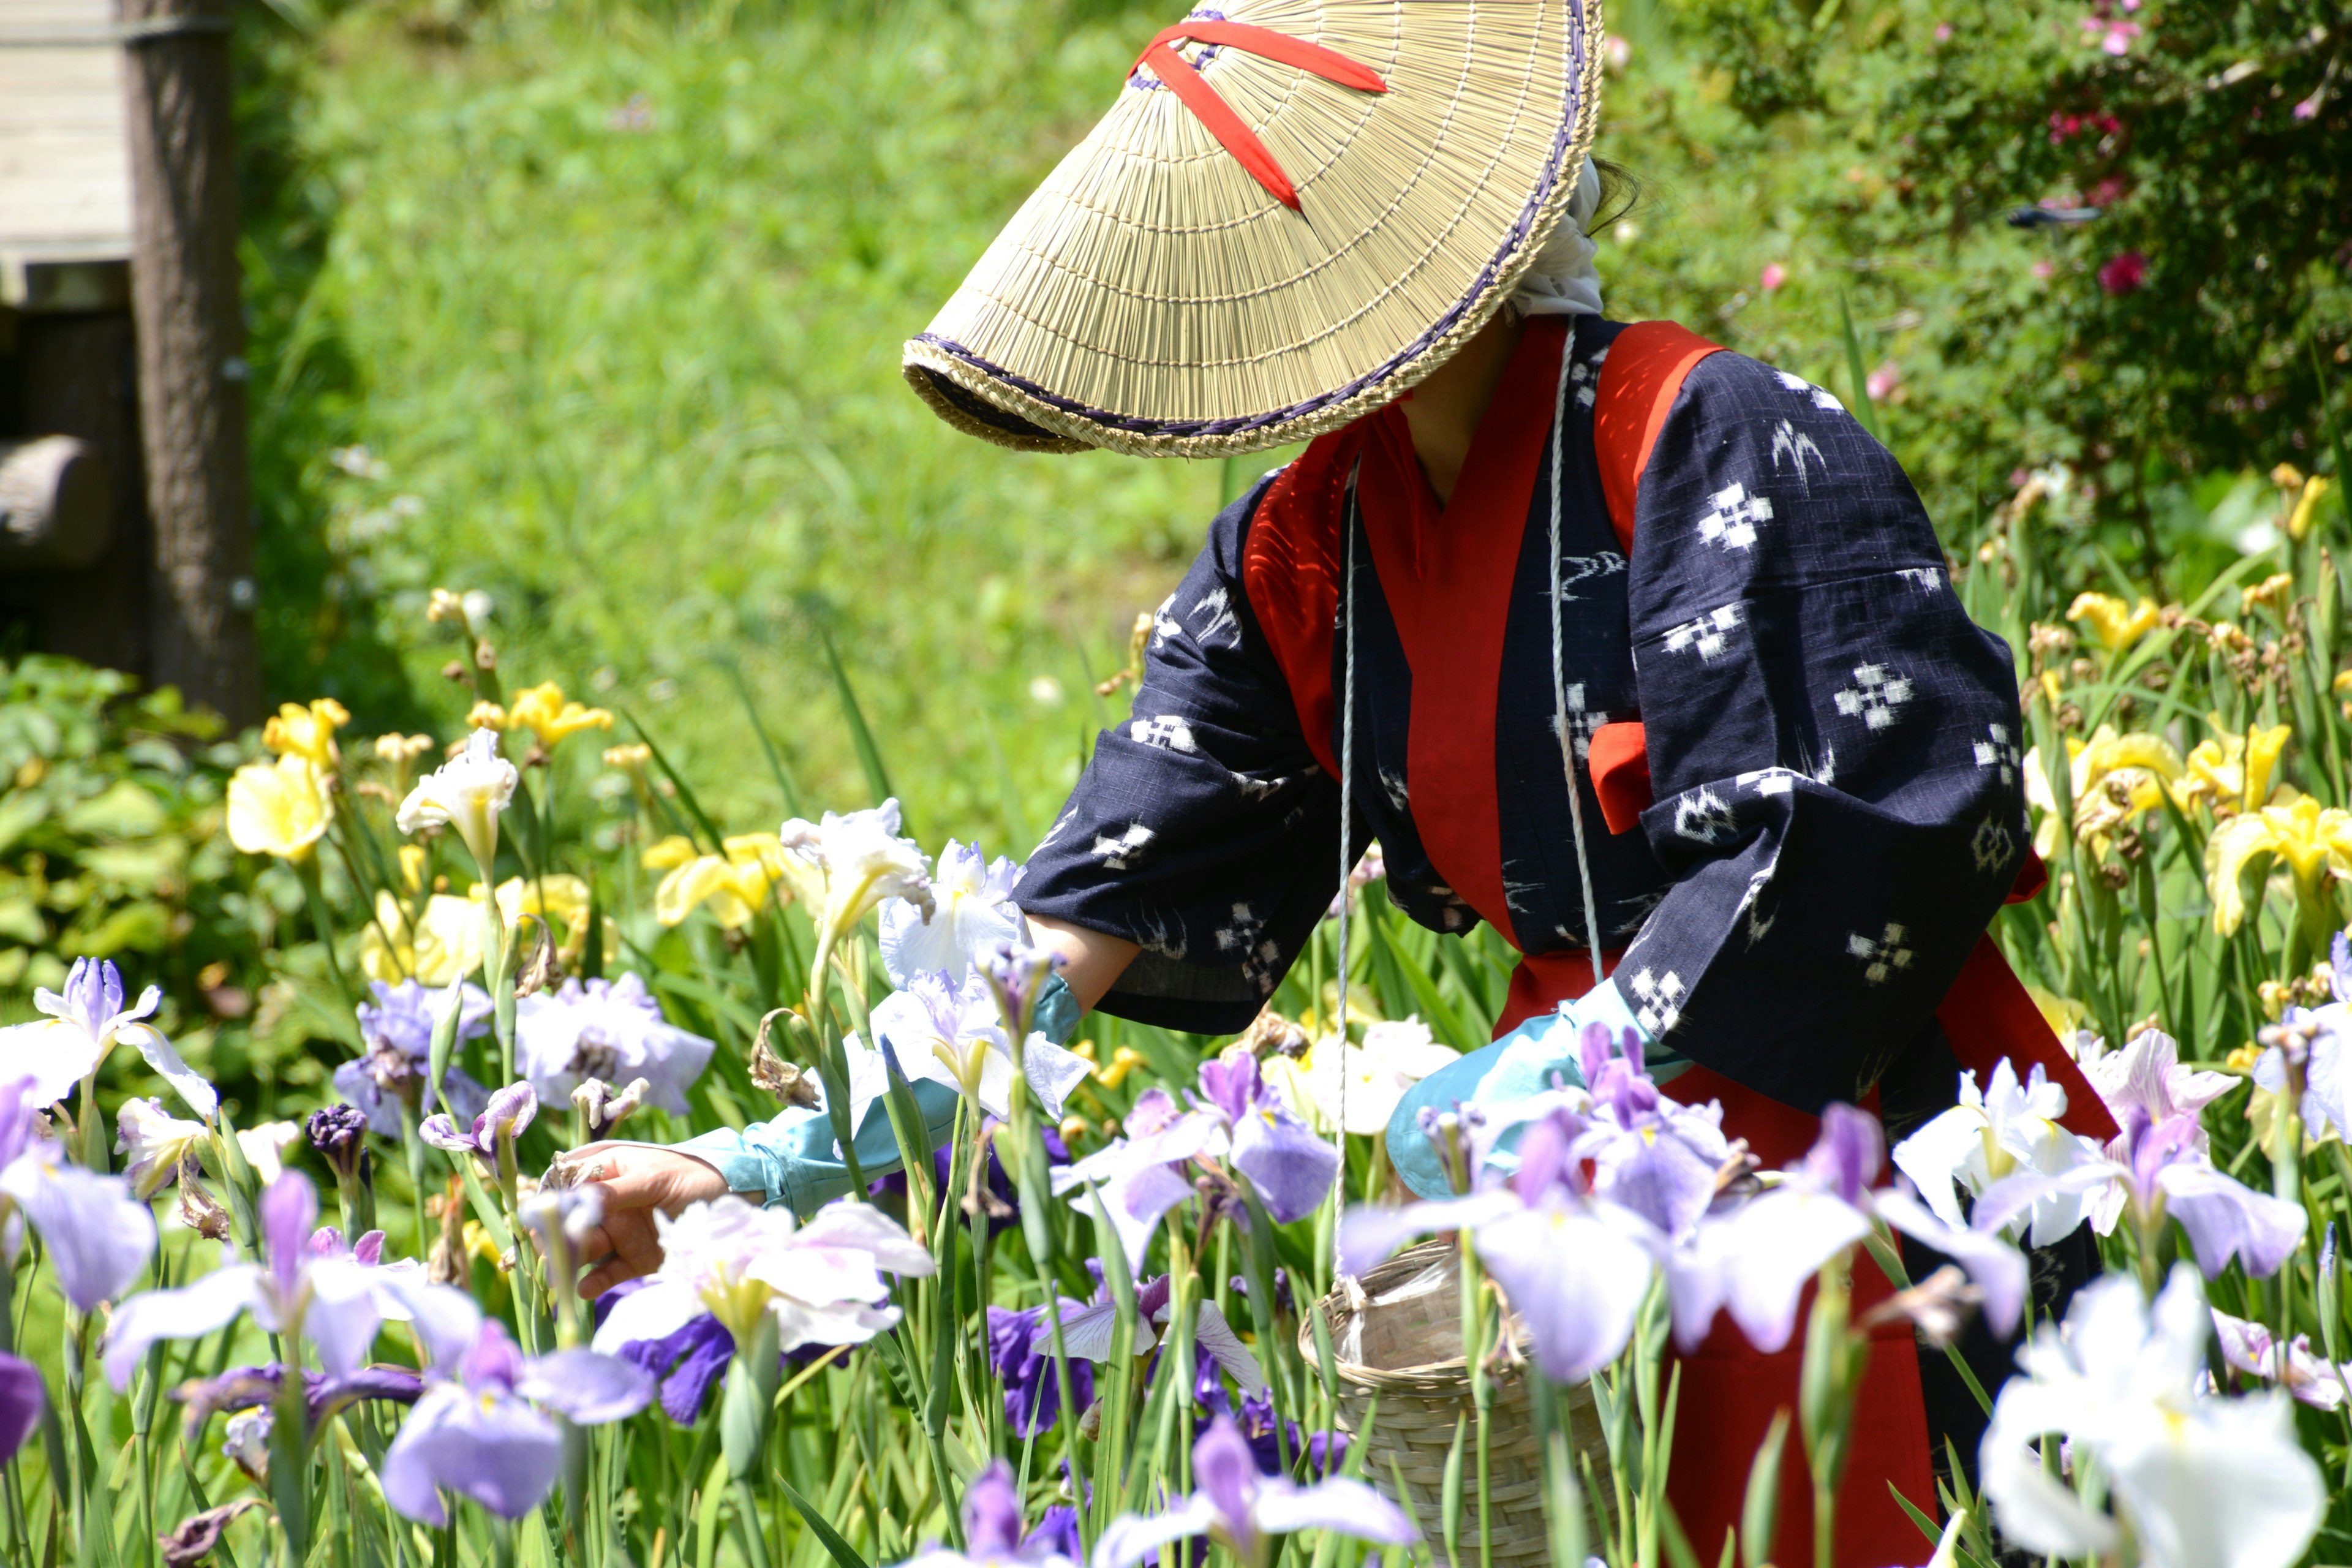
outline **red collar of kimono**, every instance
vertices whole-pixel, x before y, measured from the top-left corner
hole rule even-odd
[[[1308,743],[1326,771],[1338,772],[1331,743],[1335,710],[1329,680],[1300,679],[1301,672],[1329,671],[1344,546],[1338,523],[1348,473],[1360,461],[1358,495],[1372,563],[1413,678],[1406,782],[1416,827],[1431,863],[1465,903],[1517,947],[1502,879],[1496,722],[1509,597],[1555,407],[1559,368],[1567,340],[1565,319],[1547,316],[1529,322],[1477,431],[1451,500],[1441,506],[1419,467],[1401,408],[1393,405],[1319,440],[1273,485],[1248,535],[1243,580],[1254,613],[1290,681]]]

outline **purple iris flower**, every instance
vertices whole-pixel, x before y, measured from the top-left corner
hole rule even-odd
[[[1248,1440],[1232,1419],[1220,1415],[1195,1444],[1192,1473],[1200,1489],[1154,1517],[1123,1515],[1112,1521],[1097,1542],[1092,1568],[1129,1568],[1173,1542],[1205,1533],[1230,1548],[1245,1564],[1263,1565],[1271,1536],[1306,1530],[1321,1530],[1378,1543],[1402,1546],[1419,1539],[1411,1521],[1397,1506],[1361,1482],[1338,1476],[1307,1487],[1260,1471]]]
[[[1630,1029],[1615,1043],[1606,1025],[1586,1025],[1580,1039],[1582,1069],[1589,1086],[1591,1114],[1573,1152],[1576,1159],[1591,1161],[1594,1194],[1634,1211],[1669,1237],[1686,1236],[1714,1201],[1717,1173],[1731,1153],[1721,1130],[1719,1103],[1693,1108],[1664,1098],[1645,1072],[1641,1037]]]
[[[184,1405],[186,1442],[195,1444],[212,1415],[274,1405],[283,1384],[286,1368],[280,1363],[235,1367],[215,1377],[192,1381],[168,1392],[169,1397]],[[425,1389],[424,1378],[406,1367],[375,1363],[340,1377],[306,1370],[303,1374],[306,1405],[312,1424],[360,1400],[377,1400],[413,1405]]]
[[[1013,1434],[1025,1439],[1053,1427],[1060,1413],[1059,1386],[1052,1352],[1051,1325],[1044,1307],[1021,1311],[992,1305],[988,1310],[988,1338],[991,1366],[1004,1386],[1003,1401],[1007,1421]],[[1073,1395],[1082,1411],[1094,1401],[1093,1364],[1072,1352],[1068,1364]]]
[[[539,1101],[530,1082],[517,1082],[492,1092],[483,1110],[472,1120],[470,1129],[459,1129],[450,1115],[441,1112],[425,1118],[418,1129],[420,1139],[433,1146],[455,1152],[469,1151],[495,1163],[500,1140],[518,1141],[535,1118]]]
[[[466,1314],[448,1302],[449,1310],[423,1337],[436,1342],[432,1380],[384,1456],[381,1472],[386,1501],[405,1517],[437,1527],[448,1521],[441,1489],[468,1497],[502,1518],[520,1519],[543,1501],[562,1469],[562,1427],[545,1412],[552,1411],[581,1426],[604,1424],[635,1414],[655,1397],[655,1378],[641,1366],[592,1351],[574,1348],[535,1358],[524,1358],[498,1322],[472,1310],[473,1339],[452,1355],[451,1331],[461,1329]]]
[[[110,961],[85,958],[74,962],[61,994],[37,988],[33,1002],[46,1018],[0,1029],[0,1078],[33,1078],[36,1103],[45,1106],[68,1098],[77,1085],[91,1077],[118,1044],[130,1043],[198,1116],[209,1122],[217,1110],[218,1095],[209,1082],[188,1068],[164,1036],[146,1020],[160,1007],[161,991],[151,984],[128,1006],[121,974]]]
[[[314,1246],[318,1208],[315,1188],[300,1172],[283,1173],[262,1194],[257,1212],[264,1263],[228,1263],[182,1289],[144,1292],[118,1305],[106,1337],[103,1364],[116,1390],[125,1389],[141,1357],[158,1340],[195,1338],[220,1329],[248,1310],[269,1331],[298,1334],[316,1348],[321,1363],[331,1375],[350,1376],[362,1365],[383,1321],[410,1321],[428,1289],[415,1267],[372,1265],[341,1247],[339,1233],[327,1247]],[[370,1252],[380,1259],[380,1234]]]
[[[1284,1475],[1283,1446],[1277,1443],[1275,1410],[1270,1388],[1245,1395],[1236,1412],[1222,1385],[1197,1392],[1201,1403],[1214,1415],[1233,1419],[1249,1445],[1262,1475]],[[1283,1420],[1282,1426],[1288,1452],[1296,1457],[1304,1448],[1308,1472],[1318,1477],[1335,1474],[1345,1461],[1349,1438],[1342,1432],[1318,1432],[1306,1437],[1296,1421]]]
[[[336,1068],[332,1080],[338,1095],[366,1115],[371,1131],[394,1138],[402,1133],[401,1107],[417,1108],[423,1100],[436,1015],[444,993],[411,978],[394,984],[371,982],[374,1004],[361,1003],[356,1009],[366,1054]],[[467,983],[460,990],[457,1044],[487,1035],[493,1008],[491,999],[479,986]],[[452,1066],[446,1073],[441,1094],[459,1120],[469,1121],[482,1110],[488,1092],[460,1069]]]
[[[1231,1373],[1245,1392],[1266,1388],[1267,1379],[1257,1360],[1212,1300],[1202,1299],[1194,1309],[1193,1333],[1196,1365],[1210,1376],[1217,1366]],[[1092,1301],[1082,1304],[1064,1298],[1062,1303],[1065,1350],[1073,1362],[1107,1363],[1112,1352],[1118,1309],[1108,1288],[1098,1286]],[[1140,1356],[1155,1348],[1171,1316],[1171,1283],[1164,1274],[1136,1286],[1137,1326],[1134,1352]],[[1042,1319],[1033,1331],[1033,1350],[1051,1360],[1051,1326]],[[1100,1263],[1091,1263],[1099,1279]]]
[[[1020,942],[998,942],[979,957],[976,968],[995,996],[1008,1029],[1017,1031],[1024,1039],[1033,1028],[1036,1001],[1046,984],[1066,962],[1061,954]]]
[[[1223,1115],[1230,1130],[1230,1163],[1250,1181],[1276,1223],[1287,1224],[1313,1213],[1328,1194],[1339,1172],[1339,1151],[1318,1137],[1281,1094],[1261,1078],[1255,1057],[1239,1053],[1231,1059],[1204,1063],[1200,1079],[1207,1100]]]
[[[665,1415],[677,1426],[692,1426],[707,1408],[710,1393],[719,1384],[734,1352],[735,1339],[715,1316],[704,1313],[661,1338],[625,1342],[612,1353],[661,1380],[658,1403]],[[591,1305],[595,1325],[600,1328],[615,1304],[646,1284],[639,1279],[624,1282],[601,1296]],[[779,1361],[786,1368],[803,1366],[833,1350],[831,1345],[809,1343],[783,1352]]]
[[[0,1464],[11,1458],[38,1424],[46,1405],[45,1384],[37,1368],[15,1355],[0,1353]]]
[[[961,1553],[934,1544],[900,1567],[906,1568],[1073,1568],[1073,1554],[1062,1551],[1058,1531],[1049,1534],[1044,1524],[1024,1537],[1020,1494],[1009,1464],[1000,1458],[975,1475],[966,1490],[961,1510],[967,1547]],[[1075,1517],[1073,1513],[1070,1531],[1075,1534]]]
[[[1031,1561],[1042,1561],[1048,1552],[1075,1562],[1082,1553],[1082,1544],[1076,1508],[1070,1503],[1050,1505],[1041,1515],[1038,1523],[1024,1536],[1021,1544],[1024,1551],[1039,1554]]]

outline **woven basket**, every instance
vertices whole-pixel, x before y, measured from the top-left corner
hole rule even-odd
[[[1444,1552],[1444,1476],[1458,1418],[1470,1416],[1464,1458],[1459,1543],[1465,1568],[1477,1563],[1475,1462],[1476,1417],[1461,1349],[1458,1253],[1452,1240],[1435,1240],[1407,1249],[1324,1299],[1322,1306],[1330,1327],[1340,1426],[1358,1434],[1374,1396],[1379,1400],[1363,1466],[1366,1479],[1392,1497],[1401,1475],[1409,1506],[1440,1554]],[[1548,1564],[1551,1549],[1543,1510],[1542,1458],[1526,1378],[1522,1328],[1511,1321],[1512,1350],[1493,1375],[1488,1495],[1492,1504],[1493,1561],[1497,1564]],[[1606,1449],[1589,1385],[1579,1384],[1565,1395],[1580,1478],[1587,1459],[1604,1501],[1611,1496]],[[1310,1321],[1301,1329],[1300,1348],[1310,1366],[1319,1364]]]

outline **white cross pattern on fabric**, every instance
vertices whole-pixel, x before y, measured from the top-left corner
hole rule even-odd
[[[1255,984],[1262,994],[1270,993],[1280,977],[1277,966],[1280,955],[1278,944],[1263,937],[1265,922],[1249,902],[1235,902],[1232,907],[1233,924],[1217,929],[1213,935],[1220,952],[1243,953],[1242,968],[1244,977]]]
[[[1669,970],[1661,979],[1649,966],[1645,966],[1633,978],[1632,986],[1636,1001],[1641,1004],[1635,1020],[1654,1037],[1661,1037],[1675,1027],[1680,1018],[1679,1003],[1687,989],[1677,973]]]
[[[1195,633],[1199,641],[1205,646],[1211,645],[1215,634],[1222,630],[1232,632],[1232,646],[1238,647],[1240,642],[1240,631],[1238,620],[1230,605],[1228,591],[1222,586],[1202,596],[1192,607],[1194,614],[1206,609],[1212,612],[1209,621]]]
[[[1898,569],[1896,574],[1907,581],[1923,592],[1931,593],[1949,583],[1948,574],[1944,568],[1931,567],[1909,567]]]
[[[1241,772],[1229,770],[1230,778],[1245,798],[1253,801],[1265,799],[1286,786],[1290,781],[1287,776],[1278,776],[1270,780],[1261,781]]]
[[[2012,856],[2014,847],[2012,836],[2007,826],[1990,815],[1977,828],[1971,839],[1971,848],[1977,871],[1981,875],[2004,869]]]
[[[1874,985],[1883,984],[1895,972],[1907,970],[1916,955],[1912,950],[1903,945],[1907,929],[1900,923],[1890,922],[1885,925],[1883,936],[1875,940],[1858,933],[1849,933],[1848,953],[1865,963],[1864,980]]]
[[[1845,717],[1862,717],[1868,728],[1874,731],[1889,728],[1896,720],[1895,710],[1908,702],[1914,694],[1912,679],[1879,664],[1868,663],[1854,668],[1855,686],[1834,693],[1835,709]]]
[[[1814,406],[1825,410],[1844,411],[1844,405],[1833,394],[1786,371],[1776,373],[1780,384],[1789,392],[1809,395]]]
[[[1664,636],[1664,646],[1668,651],[1680,652],[1696,647],[1703,660],[1710,660],[1724,651],[1728,632],[1741,626],[1738,605],[1730,603],[1689,622],[1671,627]]]
[[[1137,742],[1179,752],[1194,753],[1198,749],[1188,722],[1180,715],[1165,714],[1133,722],[1129,730],[1131,739]]]
[[[1790,419],[1782,418],[1774,431],[1771,454],[1774,469],[1779,472],[1784,454],[1793,464],[1797,477],[1810,494],[1810,479],[1804,460],[1809,457],[1827,472],[1828,465],[1818,446],[1809,435],[1797,431]]]
[[[2020,757],[2004,724],[1993,723],[1987,725],[1989,739],[1973,742],[1974,763],[1979,769],[1998,768],[2002,784],[2009,785],[2014,784]]]
[[[1806,776],[1788,767],[1775,766],[1769,768],[1742,773],[1735,776],[1736,786],[1752,788],[1759,795],[1767,796],[1791,794],[1797,779]]]
[[[1600,370],[1607,359],[1608,348],[1603,346],[1588,360],[1571,363],[1569,374],[1577,405],[1581,408],[1591,408],[1595,402]]]
[[[1558,595],[1561,603],[1577,602],[1577,595],[1570,591],[1577,584],[1625,572],[1627,563],[1623,556],[1614,552],[1604,551],[1591,555],[1564,557],[1562,561],[1563,575],[1558,585]]]
[[[1581,682],[1569,684],[1565,689],[1566,723],[1569,735],[1573,743],[1575,756],[1580,762],[1587,760],[1591,736],[1598,729],[1610,721],[1608,712],[1600,710],[1587,711],[1584,701],[1585,684]]]
[[[1724,842],[1736,835],[1737,824],[1734,816],[1725,802],[1706,787],[1702,786],[1677,798],[1674,827],[1678,836],[1713,846]]]
[[[1740,483],[1734,483],[1712,497],[1713,510],[1698,520],[1697,528],[1702,540],[1719,544],[1730,550],[1746,550],[1754,544],[1757,538],[1757,524],[1773,518],[1772,504],[1767,496],[1748,496]]]
[[[1130,824],[1119,836],[1097,835],[1090,852],[1101,860],[1106,869],[1119,871],[1130,869],[1139,852],[1156,837],[1156,832],[1139,822]]]

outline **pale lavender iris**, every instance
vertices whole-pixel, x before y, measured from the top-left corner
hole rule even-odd
[[[28,1143],[18,1134],[23,1152],[0,1171],[0,1194],[14,1204],[42,1238],[65,1298],[79,1312],[92,1312],[101,1302],[119,1299],[143,1270],[158,1242],[153,1215],[123,1178],[94,1173],[79,1166],[55,1163],[55,1148]],[[29,1120],[33,1108],[19,1095],[16,1118],[9,1118],[5,1102],[0,1100],[0,1121]]]
[[[1229,1129],[1231,1165],[1250,1181],[1269,1214],[1277,1223],[1287,1224],[1311,1214],[1328,1194],[1339,1173],[1339,1151],[1318,1138],[1281,1094],[1263,1079],[1254,1056],[1241,1054],[1204,1064],[1200,1074],[1205,1099],[1223,1115]]]
[[[1580,1062],[1590,1095],[1590,1117],[1573,1149],[1574,1157],[1592,1163],[1592,1190],[1597,1196],[1632,1210],[1669,1237],[1685,1237],[1715,1200],[1717,1172],[1731,1154],[1720,1128],[1720,1103],[1690,1107],[1664,1097],[1645,1071],[1640,1035],[1628,1029],[1617,1042],[1605,1024],[1586,1024],[1580,1038]]]
[[[372,1266],[340,1247],[314,1247],[318,1196],[310,1180],[299,1173],[285,1173],[263,1193],[257,1213],[264,1263],[227,1263],[182,1289],[144,1292],[117,1306],[105,1339],[104,1367],[116,1390],[125,1390],[141,1358],[156,1341],[194,1339],[225,1327],[247,1310],[270,1332],[299,1336],[315,1348],[321,1364],[331,1376],[350,1376],[362,1365],[383,1321],[410,1321],[421,1291],[437,1288],[425,1287],[415,1268]]]
[[[950,839],[940,855],[929,890],[929,905],[898,897],[884,902],[879,916],[879,945],[885,969],[895,985],[905,986],[916,974],[944,971],[956,987],[1000,945],[1016,942],[1022,931],[1021,917],[1009,900],[1023,868],[1004,857],[989,862],[978,847]]]
[[[1677,1342],[1687,1351],[1702,1341],[1718,1310],[1727,1310],[1751,1344],[1769,1352],[1785,1346],[1792,1333],[1802,1290],[1822,1267],[1865,1238],[1880,1220],[1958,1262],[1983,1290],[1985,1318],[1998,1332],[2008,1333],[2021,1309],[2028,1276],[2023,1257],[2000,1236],[1998,1224],[1957,1228],[1936,1216],[1910,1191],[1872,1188],[1884,1163],[1883,1136],[1875,1118],[1849,1105],[1833,1104],[1824,1109],[1817,1142],[1801,1162],[1782,1173],[1759,1195],[1721,1203],[1704,1218],[1689,1241],[1668,1257],[1667,1266]]]
[[[562,1102],[580,1083],[593,1079],[615,1085],[643,1077],[649,1085],[646,1102],[677,1116],[687,1112],[686,1091],[704,1071],[715,1048],[714,1042],[668,1023],[640,976],[629,972],[614,981],[567,979],[559,989],[524,998],[517,1006],[517,1068],[541,1097],[552,1102]]]
[[[37,1366],[11,1354],[0,1353],[0,1465],[11,1458],[39,1423],[46,1405],[45,1383]]]
[[[1091,1568],[1129,1568],[1172,1542],[1204,1534],[1230,1548],[1247,1565],[1264,1564],[1272,1537],[1304,1531],[1322,1531],[1385,1545],[1406,1546],[1419,1538],[1411,1521],[1397,1506],[1360,1481],[1337,1477],[1307,1487],[1261,1474],[1248,1441],[1230,1417],[1215,1418],[1193,1448],[1193,1475],[1199,1489],[1155,1516],[1121,1515],[1108,1526],[1097,1544]]]
[[[1978,1198],[1973,1227],[1980,1230],[2015,1215],[2053,1194],[2089,1193],[2103,1232],[2126,1205],[2144,1230],[2158,1227],[2166,1217],[2177,1220],[2190,1241],[2199,1269],[2213,1279],[2236,1258],[2252,1279],[2269,1278],[2296,1250],[2309,1221],[2302,1205],[2252,1190],[2212,1165],[2194,1116],[2181,1115],[2156,1123],[2137,1107],[2127,1107],[2122,1132],[2103,1159],[2092,1159],[2053,1176],[2027,1171],[1997,1183]]]
[[[447,1113],[427,1116],[419,1126],[419,1136],[427,1144],[455,1152],[471,1152],[495,1163],[499,1142],[518,1140],[535,1118],[539,1101],[530,1082],[519,1082],[492,1092],[483,1110],[473,1119],[469,1129],[460,1129]]]
[[[1054,1173],[1051,1186],[1057,1195],[1090,1186],[1124,1247],[1131,1272],[1141,1272],[1151,1238],[1167,1212],[1192,1195],[1194,1188],[1186,1169],[1195,1161],[1217,1158],[1230,1151],[1230,1139],[1222,1114],[1213,1110],[1180,1110],[1164,1089],[1152,1089],[1140,1095],[1124,1121],[1127,1134],[1090,1155]],[[1082,1201],[1080,1213],[1091,1212]]]
[[[360,1004],[356,1010],[367,1054],[337,1067],[332,1080],[338,1095],[366,1115],[371,1131],[390,1138],[402,1134],[402,1106],[415,1110],[423,1103],[436,1012],[444,993],[411,978],[394,984],[372,982],[375,1004]],[[488,1091],[454,1065],[446,1070],[440,1090],[452,1114],[467,1121],[482,1110]],[[488,1033],[493,1003],[481,988],[469,983],[461,989],[457,1040],[459,1044]]]
[[[650,1404],[656,1391],[653,1375],[629,1362],[581,1348],[524,1358],[498,1322],[472,1312],[473,1336],[458,1349],[451,1343],[453,1331],[462,1330],[467,1313],[451,1301],[428,1337],[436,1342],[431,1382],[385,1454],[381,1472],[385,1499],[402,1515],[436,1527],[448,1521],[442,1489],[467,1497],[503,1519],[520,1519],[541,1504],[553,1486],[562,1468],[563,1431],[549,1410],[583,1426],[622,1420]]]
[[[1012,1469],[1006,1461],[998,1458],[974,1476],[965,1491],[962,1509],[966,1550],[960,1552],[935,1544],[907,1562],[901,1568],[1066,1568],[1073,1566],[1055,1538],[1044,1530],[1024,1538],[1020,1494]]]

